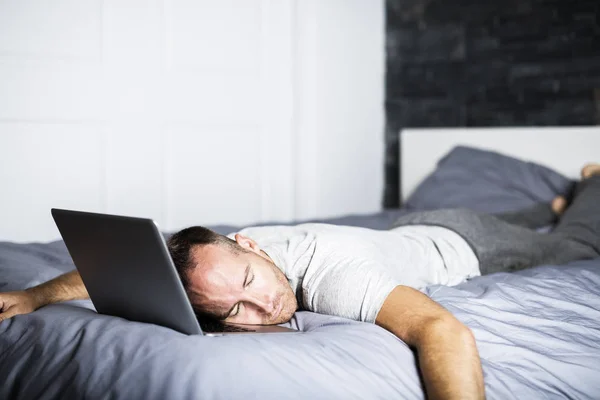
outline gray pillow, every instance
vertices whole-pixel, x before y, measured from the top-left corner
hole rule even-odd
[[[462,146],[457,146],[438,162],[436,169],[416,189],[406,201],[405,207],[410,210],[425,210],[445,208],[467,208],[478,211],[492,213],[520,210],[539,202],[549,202],[558,194],[568,195],[572,189],[573,181],[546,167],[531,162],[527,162],[495,152]]]

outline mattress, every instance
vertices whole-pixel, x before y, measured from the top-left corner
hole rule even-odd
[[[300,330],[301,334],[239,335],[219,337],[187,336],[167,328],[97,314],[90,301],[73,301],[45,307],[31,314],[18,316],[0,323],[0,399],[64,398],[115,399],[159,399],[172,398],[233,399],[250,398],[273,399],[423,399],[424,392],[418,371],[415,353],[403,342],[379,326],[303,311],[297,312],[287,326]],[[573,262],[567,265],[541,266],[511,274],[502,273],[473,279],[454,287],[430,286],[423,290],[433,299],[448,309],[474,333],[482,363],[486,394],[489,399],[546,399],[559,398],[598,399],[600,393],[600,259]],[[48,280],[74,267],[62,240],[50,243],[0,243],[0,291],[19,290]],[[330,219],[323,222],[387,229],[399,215],[419,208],[414,200],[411,209],[389,211],[368,215]],[[518,204],[554,195],[558,190],[566,190],[567,183],[551,179],[552,190],[543,193],[531,185],[517,185],[521,178],[517,175],[506,173]],[[417,195],[427,199],[427,208],[435,207],[434,194],[422,189]],[[487,191],[479,187],[467,199],[482,207],[475,194]],[[222,233],[229,233],[237,227],[219,226],[213,228]],[[503,211],[512,207],[507,194],[502,203]]]
[[[90,398],[135,399],[194,398],[212,399],[259,398],[387,399],[394,398],[420,399],[424,397],[416,366],[415,355],[404,343],[388,332],[374,325],[306,312],[298,312],[288,325],[305,333],[299,334],[240,335],[221,337],[186,336],[166,328],[96,314],[90,301],[75,301],[43,308],[29,315],[18,316],[0,324],[0,398],[30,399],[35,398]],[[546,266],[511,274],[499,274],[478,278],[455,287],[430,286],[426,292],[450,311],[474,332],[481,358],[488,398],[597,398],[600,393],[600,282],[600,259],[559,266]],[[29,275],[32,283],[41,282],[69,267],[69,257],[61,242],[30,245],[0,244],[1,290],[16,288],[6,282],[8,276],[26,278],[23,269],[37,266]]]

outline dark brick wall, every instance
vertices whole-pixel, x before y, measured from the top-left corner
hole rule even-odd
[[[600,123],[600,0],[386,0],[386,13],[386,167],[384,207],[399,206],[399,173],[398,131],[403,127],[505,126],[587,125]]]

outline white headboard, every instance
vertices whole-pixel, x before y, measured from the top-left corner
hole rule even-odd
[[[578,177],[580,168],[587,162],[600,161],[600,125],[589,127],[544,127],[476,128],[403,129],[400,133],[400,158],[401,194],[403,202],[427,175],[433,171],[439,159],[458,144],[492,150],[527,161],[532,161],[549,167],[571,178]]]

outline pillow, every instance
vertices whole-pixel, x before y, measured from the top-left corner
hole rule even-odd
[[[573,186],[573,181],[546,167],[531,162],[527,162],[495,152],[464,146],[457,146],[438,162],[435,171],[426,178],[407,199],[405,207],[410,210],[427,210],[445,208],[466,208],[482,212],[492,213],[516,211],[541,202],[549,202],[556,196],[560,194],[568,196]]]

